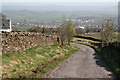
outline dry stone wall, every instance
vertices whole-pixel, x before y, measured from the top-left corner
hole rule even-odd
[[[57,43],[57,37],[55,36],[50,35],[46,34],[31,32],[3,32],[2,35],[2,53],[4,54],[5,53],[14,52],[23,51],[29,48],[31,48],[37,46],[49,45]]]

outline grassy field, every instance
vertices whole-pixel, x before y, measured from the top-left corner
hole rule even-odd
[[[3,78],[41,78],[44,74],[52,69],[62,62],[62,61],[66,59],[72,54],[79,49],[80,48],[78,48],[74,46],[67,46],[67,45],[62,47],[62,48],[56,45],[52,45],[48,46],[39,46],[32,48],[29,49],[23,52],[13,53],[4,54],[2,57],[3,67],[3,75],[2,73]]]
[[[78,41],[90,43],[89,42],[97,43],[101,43],[99,41],[95,41],[86,39],[80,38],[74,38],[73,41]]]
[[[94,32],[96,33],[85,34],[81,36],[91,37],[97,39],[101,39],[101,33],[99,32]],[[118,41],[118,36],[120,33],[116,32],[114,32],[113,35],[113,39],[112,40],[113,42]]]
[[[26,31],[31,28],[34,28],[31,26],[22,26],[18,27],[13,27],[13,30],[22,31]]]
[[[84,34],[83,36],[96,38],[97,39],[101,39],[101,36],[99,32],[94,32],[96,33]]]

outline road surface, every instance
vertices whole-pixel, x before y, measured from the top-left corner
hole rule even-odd
[[[78,47],[81,47],[79,48],[81,49],[76,52],[66,60],[57,67],[43,76],[46,78],[107,78],[111,79],[114,78],[114,75],[106,65],[101,59],[99,55],[95,53],[94,49],[91,48],[87,46],[79,44],[73,43],[71,44],[74,45]]]

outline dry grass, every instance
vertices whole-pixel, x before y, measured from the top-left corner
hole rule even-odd
[[[2,74],[3,78],[18,78],[23,77],[30,78],[34,77],[32,78],[38,78],[42,77],[42,75],[51,69],[56,66],[62,61],[67,58],[70,54],[74,53],[74,52],[79,49],[78,48],[73,46],[63,46],[61,49],[59,46],[55,45],[50,45],[52,46],[40,46],[32,48],[29,49],[23,52],[16,53],[12,53],[4,54],[2,59],[3,65],[2,63],[3,68],[3,72]]]

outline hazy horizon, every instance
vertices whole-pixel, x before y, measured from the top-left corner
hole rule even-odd
[[[87,8],[100,9],[111,9],[109,8],[113,9],[111,8],[117,8],[118,7],[118,3],[114,2],[72,2],[74,3],[68,2],[58,2],[60,3],[56,2],[3,2],[2,5],[3,12],[5,10],[29,10],[33,11],[31,10],[36,11],[34,10],[38,11],[36,10],[42,10],[42,8],[48,9],[47,8],[49,9],[51,7],[56,10],[57,7],[59,11],[60,8],[67,8],[67,9],[71,8],[72,11],[72,8],[76,10],[75,8],[77,8],[84,9],[82,10],[86,9],[90,10]],[[29,9],[30,6],[31,9]],[[76,9],[78,10],[80,9]],[[53,6],[55,7],[52,7]],[[37,9],[34,9],[35,8]]]
[[[34,17],[38,16],[43,18],[42,19],[47,16],[47,18],[51,17],[56,16],[57,18],[62,16],[63,15],[64,15],[74,18],[82,16],[103,16],[101,17],[106,16],[104,17],[108,16],[113,17],[117,17],[118,11],[118,3],[116,2],[71,2],[73,3],[69,2],[3,2],[2,5],[2,11],[0,11],[8,15],[9,18],[14,18],[19,16],[25,18]]]

